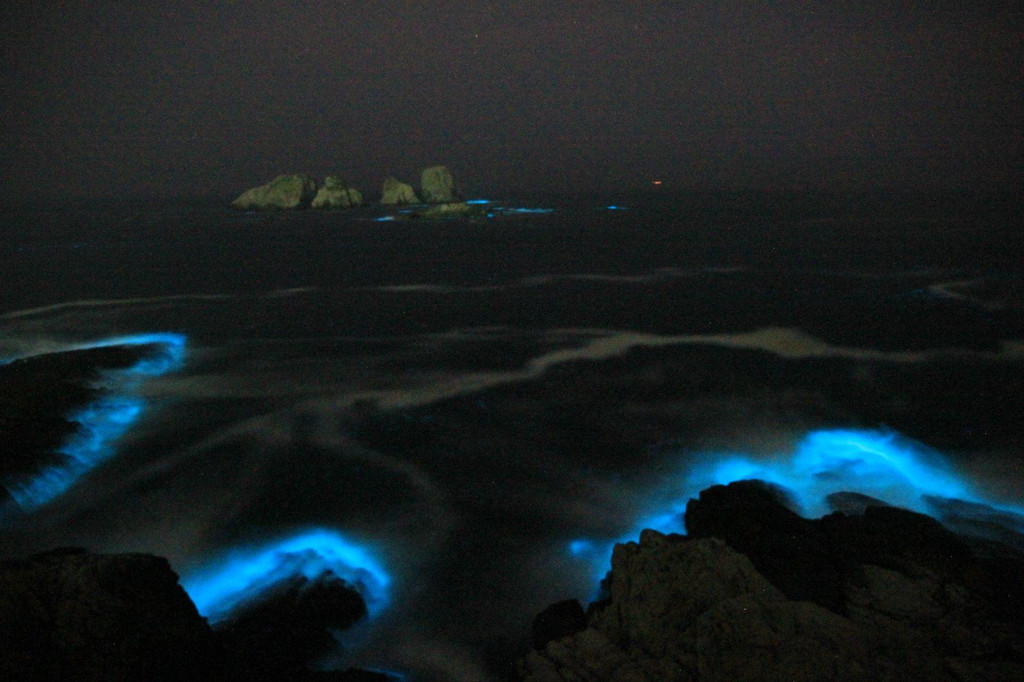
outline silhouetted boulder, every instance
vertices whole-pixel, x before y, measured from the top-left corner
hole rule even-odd
[[[193,680],[213,671],[208,664],[213,650],[212,634],[183,589],[165,559],[144,554],[96,555],[80,550],[58,550],[26,559],[0,562],[0,680]]]
[[[261,186],[249,189],[232,202],[231,206],[236,209],[247,210],[298,209],[309,207],[317,192],[317,186],[315,180],[307,174],[280,175],[270,182]]]
[[[426,203],[441,203],[454,202],[460,199],[452,174],[446,166],[433,166],[423,170],[421,177],[421,191],[423,199]]]
[[[356,669],[341,671],[315,671],[310,668],[336,643],[335,634],[367,616],[365,601],[352,587],[329,572],[311,580],[300,577],[282,583],[263,596],[239,608],[213,631],[196,609],[165,559],[145,554],[98,555],[79,549],[62,549],[19,560],[0,561],[0,680],[60,681],[213,680],[228,682],[327,680],[381,682],[395,679],[388,675]]]
[[[343,631],[367,616],[366,604],[358,592],[343,580],[328,572],[312,580],[298,576],[273,587],[265,594],[237,608],[228,619],[217,624],[215,629],[227,649],[235,654],[234,669],[244,671],[247,679],[284,679],[286,673],[304,669],[337,645],[333,632]]]
[[[578,600],[572,599],[559,602],[548,607],[536,616],[532,624],[532,633],[533,647],[539,650],[543,649],[550,641],[559,640],[572,635],[586,628],[586,615],[581,604]]]
[[[327,176],[322,187],[317,192],[311,203],[311,208],[318,209],[342,209],[360,206],[363,201],[362,193],[357,189],[351,187],[337,176]]]
[[[841,558],[832,552],[829,541],[816,522],[802,518],[788,507],[784,491],[759,481],[741,481],[727,486],[714,486],[701,492],[698,499],[688,501],[685,514],[686,531],[690,537],[715,537],[725,541],[729,546],[749,557],[760,573],[792,599],[811,601],[842,614],[845,608],[843,581],[846,567]]]
[[[416,204],[420,202],[412,186],[401,182],[393,177],[389,177],[384,181],[381,202],[382,205],[395,205]]]

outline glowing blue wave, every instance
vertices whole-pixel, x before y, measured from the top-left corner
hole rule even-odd
[[[832,493],[855,492],[879,499],[889,504],[940,517],[939,510],[930,504],[929,498],[950,499],[980,504],[1019,517],[1024,514],[1024,508],[988,499],[932,449],[892,432],[857,430],[824,430],[811,432],[800,441],[793,453],[756,460],[736,454],[711,454],[698,457],[698,462],[685,473],[682,493],[674,504],[645,516],[626,537],[617,541],[635,540],[641,529],[651,528],[667,533],[685,533],[683,515],[687,501],[707,487],[743,480],[758,479],[787,488],[804,517],[817,518],[831,512],[826,499]],[[614,540],[575,539],[568,545],[572,555],[591,562],[598,575],[605,574]]]
[[[63,493],[88,471],[110,457],[114,451],[113,445],[141,415],[146,402],[134,394],[142,380],[163,374],[180,367],[184,359],[186,338],[180,334],[159,333],[110,338],[98,342],[73,346],[67,350],[134,345],[151,345],[155,347],[153,352],[140,359],[132,367],[104,372],[99,384],[112,393],[67,416],[68,421],[79,424],[76,432],[56,452],[63,456],[61,462],[47,468],[27,480],[4,481],[4,485],[11,497],[22,511],[29,512],[39,508]]]
[[[330,573],[345,581],[361,594],[372,617],[387,605],[390,578],[368,549],[351,542],[336,532],[328,529],[313,529],[251,549],[235,551],[182,580],[182,584],[201,614],[214,623],[224,619],[238,606],[256,600],[270,588],[288,579],[300,576],[312,580]]]

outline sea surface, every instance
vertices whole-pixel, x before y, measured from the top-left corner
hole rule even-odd
[[[501,679],[525,649],[532,617],[553,601],[594,598],[614,542],[632,539],[645,525],[678,532],[686,500],[707,484],[752,476],[786,486],[806,515],[828,513],[827,494],[849,489],[940,516],[954,498],[984,511],[991,532],[1024,532],[1024,215],[1020,196],[688,192],[673,194],[495,197],[487,219],[417,221],[378,206],[342,212],[235,213],[224,200],[88,203],[0,208],[0,362],[109,344],[152,344],[165,362],[128,368],[99,386],[132,412],[78,417],[96,456],[50,497],[2,519],[0,559],[72,544],[101,552],[144,551],[167,556],[206,616],[232,608],[231,590],[256,589],[275,572],[345,566],[371,606],[369,622],[343,637],[343,650],[323,665],[359,665],[402,672],[416,679]]]

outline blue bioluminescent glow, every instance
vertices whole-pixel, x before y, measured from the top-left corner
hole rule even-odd
[[[705,487],[746,479],[759,479],[782,486],[790,491],[805,517],[819,517],[829,511],[825,498],[831,493],[854,492],[878,498],[888,503],[924,513],[932,513],[925,496],[982,501],[967,482],[932,449],[891,432],[856,430],[827,430],[812,432],[799,442],[792,456],[756,461],[742,456],[728,455],[717,457],[693,468],[686,479],[691,497]]]
[[[374,220],[379,222],[392,221],[396,220],[395,216],[391,215],[386,215],[388,216],[384,216],[376,218]]]
[[[344,538],[340,533],[326,529],[313,529],[251,549],[235,551],[184,578],[182,584],[201,614],[214,623],[224,619],[238,606],[256,600],[270,588],[285,580],[299,576],[312,579],[331,573],[349,584],[362,595],[371,616],[380,612],[387,603],[390,578],[369,550]]]
[[[128,368],[104,372],[99,383],[111,393],[65,417],[71,422],[79,424],[76,432],[56,452],[63,457],[59,463],[49,467],[29,478],[11,480],[3,482],[11,497],[25,513],[39,508],[64,492],[85,473],[112,455],[114,450],[113,445],[139,417],[145,408],[145,402],[134,394],[140,382],[146,378],[158,376],[179,367],[183,363],[186,338],[181,334],[159,333],[110,338],[98,342],[71,346],[68,350],[131,345],[152,345],[155,349]]]
[[[793,453],[756,458],[734,454],[711,453],[694,457],[695,463],[684,471],[682,489],[673,502],[641,517],[636,525],[625,537],[618,540],[573,540],[568,547],[571,554],[592,562],[599,576],[606,570],[614,542],[635,540],[641,529],[650,528],[667,533],[685,533],[683,515],[688,501],[710,486],[754,478],[786,488],[804,517],[817,518],[831,511],[826,499],[829,494],[851,491],[879,499],[889,504],[940,517],[928,498],[976,503],[1019,516],[1024,514],[1024,508],[989,499],[933,449],[892,432],[867,430],[821,430],[812,432],[798,442]]]
[[[471,205],[480,205],[492,203],[490,200],[482,199],[472,199],[464,202]]]
[[[611,211],[624,211],[629,210],[628,207],[616,205],[607,205],[604,210]]]
[[[569,552],[574,556],[585,556],[594,551],[595,547],[595,543],[593,541],[584,539],[578,539],[569,542]]]

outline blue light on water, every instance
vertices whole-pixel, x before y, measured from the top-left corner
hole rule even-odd
[[[182,579],[182,584],[201,614],[214,623],[224,619],[238,606],[256,599],[281,581],[300,576],[315,579],[329,572],[347,582],[362,595],[371,616],[380,612],[387,605],[390,577],[369,550],[344,538],[341,534],[329,529],[313,529],[249,549],[235,551]]]
[[[482,205],[492,203],[490,200],[482,199],[472,199],[466,201],[467,204],[474,205]]]
[[[609,205],[605,207],[605,210],[610,211],[624,211],[629,210],[628,207],[617,205]]]
[[[830,512],[826,499],[829,494],[851,491],[879,499],[889,504],[940,517],[928,498],[951,499],[980,504],[1017,516],[1024,514],[1024,507],[989,499],[933,449],[892,432],[865,430],[819,430],[806,435],[791,453],[757,459],[737,454],[712,453],[696,457],[696,463],[684,471],[682,488],[672,503],[641,516],[634,528],[621,539],[576,539],[569,543],[569,553],[590,563],[598,577],[607,571],[612,548],[616,542],[635,540],[643,528],[651,528],[666,533],[685,533],[683,516],[687,501],[709,486],[744,480],[757,479],[782,486],[789,492],[804,517],[817,518]]]
[[[395,216],[391,215],[389,215],[380,217],[374,219],[374,221],[381,222],[392,221],[396,220]]]
[[[65,418],[78,425],[75,433],[56,451],[62,460],[27,479],[3,481],[11,497],[22,511],[30,512],[44,505],[63,493],[88,471],[110,457],[114,451],[114,443],[124,435],[145,409],[145,402],[134,393],[144,379],[158,376],[181,366],[184,358],[186,338],[181,334],[159,333],[110,338],[98,342],[73,346],[67,350],[134,345],[154,346],[154,350],[128,368],[108,371],[103,374],[100,384],[111,392]]]
[[[574,556],[585,556],[594,551],[595,545],[594,541],[583,539],[578,539],[569,542],[569,552]]]
[[[790,490],[805,516],[818,517],[829,512],[825,499],[830,493],[855,492],[881,499],[888,503],[924,513],[932,512],[924,497],[929,496],[976,501],[982,501],[967,482],[934,450],[890,432],[855,430],[813,431],[799,442],[794,453],[788,457],[756,461],[740,456],[727,456],[707,461],[691,470],[687,478],[690,497],[711,485],[746,479],[758,479],[777,484]]]

